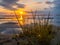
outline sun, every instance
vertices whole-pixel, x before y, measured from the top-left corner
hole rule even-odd
[[[23,9],[19,9],[15,11],[17,12],[16,13],[19,15],[25,15],[26,13]]]
[[[21,15],[24,15],[24,11],[19,11],[17,12]]]
[[[24,25],[24,20],[26,19],[24,19],[26,12],[22,10],[18,10],[16,11],[18,19],[21,25]]]

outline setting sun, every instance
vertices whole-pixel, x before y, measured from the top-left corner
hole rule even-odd
[[[19,15],[25,15],[26,13],[23,9],[19,9],[15,11],[17,12],[16,13]]]
[[[25,10],[19,9],[15,11],[17,12],[16,13],[19,21],[21,25],[24,25],[24,17],[26,13],[26,12],[23,11]]]
[[[20,14],[24,14],[25,13],[21,11]]]

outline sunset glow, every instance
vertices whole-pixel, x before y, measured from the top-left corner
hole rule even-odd
[[[40,10],[48,9],[50,5],[53,6],[50,4],[45,3],[48,1],[52,2],[52,0],[25,0],[27,1],[23,0],[16,0],[18,1],[12,0],[10,3],[10,0],[6,1],[8,0],[4,1],[5,0],[1,1],[3,0],[0,1],[1,3],[0,10],[0,14],[2,15],[8,15],[6,16],[11,15],[16,15],[14,13],[14,9],[16,14],[17,15],[19,20],[21,21],[19,22],[24,22],[23,19],[24,21],[24,17],[29,17],[25,15],[28,15],[26,14],[31,15],[30,13],[25,13],[28,12],[30,12],[32,10],[37,10],[35,9],[42,11]],[[16,20],[16,18],[14,16],[12,20]],[[3,17],[5,16],[2,16],[2,18]],[[27,12],[25,12],[25,11],[26,11]]]
[[[60,45],[60,34],[59,36],[60,32],[60,0],[0,0],[0,45]]]
[[[19,21],[21,25],[24,25],[24,18],[25,12],[22,10],[17,10],[18,18]]]
[[[22,14],[21,17],[19,19],[21,25],[25,24],[24,23],[23,21],[24,21]]]

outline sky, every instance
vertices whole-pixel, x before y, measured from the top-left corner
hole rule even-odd
[[[26,11],[31,11],[31,10],[35,10],[38,9],[38,10],[43,10],[47,8],[47,9],[54,6],[53,3],[52,3],[54,0],[0,0],[0,17],[4,17],[5,18],[5,16],[1,16],[2,14],[11,14],[14,10],[22,9]],[[0,24],[6,22],[2,20],[0,20],[1,21]],[[9,21],[11,21],[10,19]],[[49,2],[48,1],[49,1]],[[48,3],[47,3],[48,2]],[[6,21],[7,22],[7,21]]]
[[[0,12],[9,12],[12,10],[12,11],[15,10],[19,10],[17,9],[21,8],[25,10],[31,10],[31,9],[35,10],[37,7],[37,9],[41,9],[41,10],[45,8],[48,8],[49,6],[49,4],[44,3],[47,1],[53,2],[52,1],[54,0],[0,0]],[[8,11],[6,11],[6,10],[7,10]]]
[[[35,10],[38,9],[39,10],[49,9],[50,7],[59,6],[57,3],[60,3],[59,0],[0,0],[0,17],[2,17],[1,14],[11,14],[14,10],[23,9],[24,11],[31,11],[31,10]],[[58,9],[57,11],[55,11],[55,14],[57,12],[59,13],[60,10],[59,9],[60,9],[60,6],[59,9]],[[54,1],[57,1],[53,4]],[[54,4],[55,4],[55,5]],[[58,10],[59,10],[59,11]],[[60,18],[60,17],[59,17]],[[1,21],[1,20],[0,20]]]

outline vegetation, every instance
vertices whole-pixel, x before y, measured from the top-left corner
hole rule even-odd
[[[38,24],[35,24],[35,26],[34,27],[30,26],[29,28],[25,28],[25,29],[23,29],[23,34],[20,34],[20,36],[19,36],[21,39],[23,38],[24,40],[23,40],[23,43],[22,43],[23,45],[49,45],[52,38],[53,39],[54,38],[54,32],[52,31],[52,25],[48,25],[48,27],[46,27],[45,25],[44,26],[38,26]],[[25,42],[24,42],[25,41]],[[21,43],[20,43],[21,44]],[[24,44],[25,43],[25,44]]]

